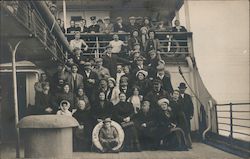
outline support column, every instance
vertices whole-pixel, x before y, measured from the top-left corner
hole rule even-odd
[[[184,0],[184,5],[185,13],[186,27],[189,32],[191,28],[190,27],[190,22],[189,9],[188,0]]]
[[[63,17],[65,32],[66,30],[67,21],[66,12],[66,2],[67,1],[63,0]]]
[[[17,82],[16,65],[16,52],[18,47],[21,43],[23,41],[20,41],[15,45],[14,50],[11,44],[9,42],[8,44],[10,48],[10,50],[12,54],[12,70],[13,80],[12,78],[13,82],[13,93],[14,101],[15,117],[15,123],[17,139],[16,140],[16,158],[20,158],[20,137],[19,128],[16,127],[17,123],[18,125],[19,119],[18,103],[17,90]]]

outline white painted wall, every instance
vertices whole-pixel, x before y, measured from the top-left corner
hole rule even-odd
[[[169,65],[168,64],[167,69],[171,75],[171,81],[173,88],[174,89],[178,89],[179,83],[184,82],[184,81],[180,74],[177,66]],[[198,129],[199,128],[198,125],[199,124],[198,119],[198,110],[199,108],[197,104],[196,103],[195,97],[194,97],[189,88],[187,88],[186,93],[190,94],[192,98],[194,106],[194,116],[192,120],[191,121],[191,130],[194,131]],[[191,73],[191,71],[189,67],[185,67],[181,66],[183,74],[187,81],[189,85],[193,88],[195,87],[192,84],[192,79],[190,71]]]
[[[214,98],[216,99],[218,103],[224,103],[245,101],[249,101],[250,96],[249,91],[249,17],[249,0],[200,0],[198,1],[188,1],[188,5],[190,18],[190,31],[193,32],[194,52],[199,71],[205,85]],[[183,5],[179,13],[182,26],[186,24],[185,10]]]

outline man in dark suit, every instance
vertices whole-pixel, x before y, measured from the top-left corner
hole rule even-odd
[[[74,33],[76,31],[80,31],[80,29],[82,29],[75,26],[75,22],[76,21],[72,20],[70,22],[70,26],[71,27],[67,28],[67,33]]]
[[[164,98],[171,99],[170,95],[163,89],[162,88],[162,81],[158,79],[155,79],[153,82],[153,90],[147,93],[145,97],[145,100],[151,101],[150,102],[152,106],[152,110],[153,109],[159,108],[158,107],[157,103],[159,99]]]
[[[187,35],[185,34],[175,34],[173,38],[176,40],[179,45],[180,46],[187,47]],[[185,27],[180,25],[180,21],[179,20],[175,20],[174,25],[175,23],[175,27],[172,28],[172,32],[187,32],[186,28]],[[181,51],[184,52],[188,51],[188,48],[181,48]]]
[[[100,26],[96,23],[96,16],[92,16],[90,17],[91,21],[91,24],[88,28],[88,32],[91,33],[98,33],[99,31]]]
[[[111,77],[116,78],[116,74],[117,60],[116,58],[112,56],[112,46],[110,45],[109,44],[106,48],[105,55],[102,57],[103,61],[103,66],[109,70]]]
[[[71,72],[68,77],[67,80],[67,81],[69,84],[72,91],[73,92],[75,93],[78,89],[78,88],[83,87],[83,76],[77,73],[78,69],[78,68],[77,64],[73,64],[71,67]]]
[[[148,67],[144,65],[144,60],[146,59],[142,56],[140,56],[135,59],[136,63],[136,64],[132,71],[132,78],[135,79],[136,79],[136,73],[141,70],[148,71]]]
[[[51,83],[51,90],[52,94],[55,94],[61,91],[62,89],[63,84],[67,81],[69,74],[70,73],[66,71],[66,69],[65,64],[61,64],[61,62],[57,67],[57,71],[53,76],[50,83]]]
[[[127,32],[127,28],[126,24],[123,23],[122,17],[117,17],[116,20],[117,21],[114,25],[114,32]]]
[[[151,150],[155,148],[156,144],[154,140],[154,136],[156,127],[156,123],[155,118],[156,120],[156,115],[152,109],[151,108],[150,102],[146,100],[145,99],[142,103],[142,106],[140,111],[135,116],[135,121],[138,132],[138,134],[139,140],[141,145],[144,150]]]
[[[191,119],[193,118],[194,108],[191,96],[189,94],[185,93],[186,88],[187,88],[185,83],[180,83],[178,88],[179,88],[180,93],[179,98],[179,102],[181,103],[182,109],[185,115],[187,121],[189,133],[191,131],[190,122]]]
[[[163,65],[158,65],[157,68],[157,72],[155,77],[154,78],[154,79],[158,79],[162,81],[163,87],[164,90],[168,92],[168,94],[172,94],[173,93],[173,89],[170,77],[170,75],[167,75],[165,71],[165,66]]]
[[[98,79],[98,75],[93,71],[92,70],[91,64],[90,62],[86,62],[84,65],[84,71],[81,72],[81,74],[83,77],[84,91],[85,89],[86,94],[90,100],[91,99],[92,99],[94,91],[95,89],[96,91],[99,82]],[[92,102],[94,101],[89,101]]]
[[[140,29],[138,24],[136,22],[136,18],[134,16],[130,16],[132,17],[129,17],[129,24],[127,26],[127,31],[131,33],[131,32],[135,30],[139,30]]]

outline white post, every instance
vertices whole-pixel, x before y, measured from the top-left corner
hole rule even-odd
[[[14,50],[9,42],[9,46],[12,54],[12,70],[13,80],[12,78],[13,82],[13,89],[14,101],[15,117],[15,123],[17,139],[16,142],[16,158],[20,158],[20,139],[19,128],[17,128],[17,125],[19,121],[19,116],[18,105],[17,88],[17,81],[16,66],[16,62],[15,57],[16,59],[16,53],[17,49],[21,42],[20,40],[15,46]]]
[[[189,32],[190,30],[190,22],[189,9],[188,0],[184,0],[185,16],[186,23],[186,27]]]
[[[67,22],[65,21],[67,21],[66,12],[66,2],[67,1],[63,0],[63,14],[64,28],[66,29]]]

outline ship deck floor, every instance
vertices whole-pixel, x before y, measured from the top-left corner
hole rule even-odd
[[[73,154],[73,158],[76,159],[240,159],[240,157],[233,155],[223,151],[202,143],[193,143],[193,149],[192,149],[188,151],[150,151],[134,152],[130,152],[110,153],[106,154],[91,152],[74,152]],[[15,147],[13,146],[7,146],[1,145],[0,154],[0,158],[3,159],[15,158]],[[25,156],[24,155],[23,148],[21,152],[21,157]]]

